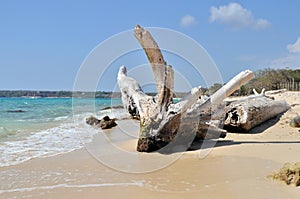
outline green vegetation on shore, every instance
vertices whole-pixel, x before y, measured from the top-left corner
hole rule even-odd
[[[259,93],[264,87],[267,91],[270,90],[274,90],[285,89],[293,91],[300,91],[300,69],[293,70],[289,69],[265,69],[263,70],[259,70],[255,72],[255,77],[246,84],[242,86],[239,90],[234,93],[233,95],[237,96],[242,95],[248,95],[252,94],[253,90],[254,87]],[[209,93],[211,94],[215,92],[220,88],[223,86],[219,83],[215,83],[214,85],[209,88]]]
[[[238,90],[234,93],[233,94],[234,96],[247,95],[253,94],[253,88],[255,88],[259,93],[264,87],[267,91],[270,90],[274,90],[285,89],[293,91],[300,91],[300,69],[295,70],[285,69],[266,69],[262,70],[259,70],[255,72],[255,77],[248,82],[248,83],[244,85]],[[214,85],[209,88],[207,93],[205,94],[212,94],[222,87],[222,84],[219,83],[215,83]]]
[[[251,80],[245,85],[241,87],[237,94],[240,95],[248,95],[252,93],[252,89],[254,88],[258,91],[260,91],[264,88],[267,90],[274,90],[285,89],[293,91],[299,91],[300,89],[300,69],[293,70],[289,69],[263,69],[265,70],[260,70],[255,72],[255,76],[256,77]]]

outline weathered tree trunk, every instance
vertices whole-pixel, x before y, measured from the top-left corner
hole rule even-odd
[[[132,116],[140,118],[140,132],[136,151],[149,152],[164,148],[168,146],[174,147],[178,144],[190,144],[195,137],[202,139],[212,139],[226,136],[226,130],[222,129],[224,124],[226,129],[242,131],[247,131],[267,120],[287,110],[290,106],[284,101],[275,101],[269,97],[265,96],[264,90],[259,94],[254,90],[255,95],[243,99],[232,103],[225,108],[223,100],[230,95],[253,77],[253,72],[247,70],[240,73],[210,97],[202,95],[202,91],[201,87],[193,88],[190,93],[179,102],[175,104],[172,103],[174,84],[174,73],[172,67],[167,65],[157,44],[149,32],[138,25],[134,29],[135,36],[143,48],[151,65],[152,71],[158,92],[157,97],[152,97],[145,94],[136,80],[127,76],[125,65],[120,68],[118,75],[118,82],[122,95],[122,101],[125,108]]]
[[[171,66],[167,66],[166,61],[165,61],[160,49],[155,41],[149,32],[143,28],[138,25],[134,29],[135,36],[143,48],[151,65],[153,76],[154,74],[154,79],[156,83],[156,87],[158,92],[158,99],[156,105],[159,110],[160,111],[168,110],[167,109],[173,98],[174,78],[174,74],[173,70]]]
[[[268,120],[286,111],[290,108],[286,101],[277,101],[269,98],[262,95],[258,95],[257,97],[249,97],[242,100],[237,101],[233,102],[226,108],[226,112],[224,124],[224,129],[234,132],[246,132],[254,127],[259,125]]]
[[[174,83],[174,73],[172,67],[167,65],[157,44],[149,32],[138,25],[134,29],[135,36],[143,48],[151,65],[158,92],[158,97],[153,97],[145,95],[140,86],[134,79],[127,77],[126,69],[123,65],[119,71],[118,78],[118,82],[122,95],[122,99],[124,106],[131,115],[140,117],[140,132],[137,147],[137,151],[144,151],[148,152],[160,149],[172,142],[176,137],[181,136],[181,138],[198,136],[198,138],[214,138],[225,137],[226,131],[219,128],[220,120],[222,120],[221,114],[214,118],[214,114],[217,110],[218,105],[220,105],[224,99],[246,82],[253,77],[252,71],[244,71],[235,77],[216,93],[210,97],[202,96],[201,87],[194,88],[184,100],[176,104],[172,103]]]

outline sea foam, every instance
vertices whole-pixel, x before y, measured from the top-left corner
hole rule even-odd
[[[0,106],[0,110],[13,109],[26,109],[26,113],[12,113],[0,112],[0,167],[18,164],[33,158],[42,157],[46,157],[69,152],[84,147],[84,144],[92,141],[94,135],[101,130],[90,127],[85,123],[85,119],[92,115],[100,118],[106,115],[112,118],[116,118],[121,119],[128,118],[128,114],[122,109],[110,109],[93,112],[87,112],[92,104],[94,106],[91,100],[87,99],[76,99],[77,106],[72,106],[72,99],[37,99],[26,102],[27,99],[20,99],[5,99]],[[111,104],[112,99],[96,99],[97,110]],[[120,99],[114,99],[116,104],[120,103]]]
[[[83,118],[81,121],[70,121],[66,123],[63,123],[56,127],[50,128],[36,132],[33,132],[26,137],[22,139],[18,140],[6,141],[0,143],[0,167],[5,166],[13,165],[38,157],[46,157],[68,152],[78,149],[83,147],[85,143],[91,142],[93,137],[99,130],[92,128],[85,124],[84,117],[80,117]]]

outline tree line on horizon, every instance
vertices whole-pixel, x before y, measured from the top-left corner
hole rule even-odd
[[[300,69],[293,70],[291,69],[263,69],[255,72],[255,77],[233,94],[233,95],[238,96],[240,95],[243,96],[252,94],[253,87],[259,92],[264,88],[267,90],[273,90],[284,89],[291,90],[300,91]],[[56,97],[61,98],[65,97],[90,98],[96,97],[97,98],[120,98],[121,96],[120,92],[100,91],[95,92],[91,92],[75,91],[76,92],[68,91],[37,91],[15,90],[12,91],[8,90],[0,90],[0,97]],[[217,91],[223,85],[219,83],[215,83],[214,85],[209,88],[203,88],[203,93],[210,95]],[[182,98],[185,94],[185,92],[175,92],[175,97]],[[153,96],[157,94],[155,92],[146,93]]]
[[[264,88],[267,90],[275,90],[284,89],[296,91],[300,91],[300,69],[293,70],[291,69],[273,69],[267,68],[269,69],[264,69],[256,71],[255,73],[255,77],[252,79],[246,84],[242,86],[239,90],[232,94],[235,96],[244,96],[248,95],[253,94],[253,89],[255,89],[259,92]],[[208,92],[211,94],[215,92],[220,88],[223,86],[219,83],[215,83],[214,85],[209,88]]]

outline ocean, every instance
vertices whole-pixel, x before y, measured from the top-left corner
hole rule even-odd
[[[74,99],[70,98],[0,98],[0,167],[12,165],[20,163],[36,157],[46,157],[68,152],[78,149],[83,147],[85,143],[91,142],[94,135],[101,130],[90,127],[84,122],[88,116],[93,115],[100,118],[107,114],[111,117],[121,118],[129,116],[123,109],[110,109],[102,110],[103,108],[121,105],[121,100],[117,98],[110,98],[84,99],[78,98]]]

